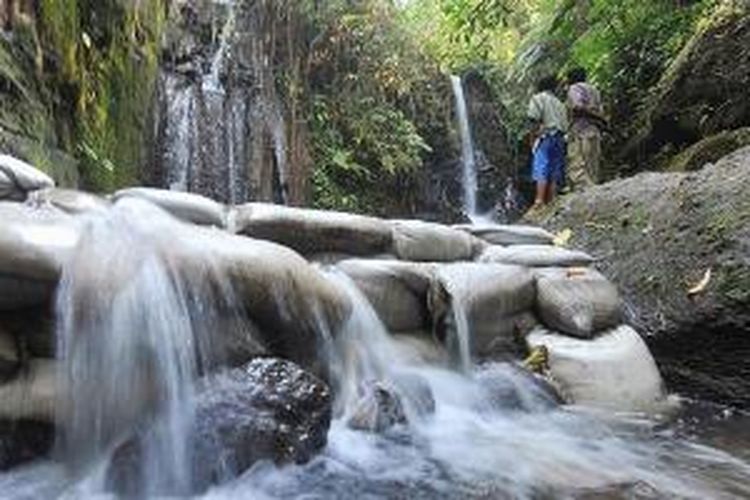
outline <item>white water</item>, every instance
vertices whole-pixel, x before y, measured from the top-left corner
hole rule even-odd
[[[462,81],[460,77],[452,75],[451,80],[455,99],[456,111],[461,139],[462,161],[463,172],[462,179],[464,198],[464,212],[472,221],[477,215],[477,196],[478,184],[474,146],[472,139],[467,107]]]

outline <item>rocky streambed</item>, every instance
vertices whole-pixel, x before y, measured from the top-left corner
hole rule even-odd
[[[645,341],[627,322],[617,288],[593,267],[601,256],[556,246],[554,234],[533,226],[450,226],[411,220],[393,220],[256,203],[229,206],[192,194],[133,187],[106,197],[59,189],[31,166],[0,156],[0,187],[11,193],[0,205],[0,344],[2,444],[0,486],[11,497],[92,497],[108,491],[125,496],[291,497],[340,498],[363,497],[486,498],[593,495],[714,497],[746,494],[750,467],[739,454],[708,447],[689,432],[673,432],[677,398],[670,397]]]

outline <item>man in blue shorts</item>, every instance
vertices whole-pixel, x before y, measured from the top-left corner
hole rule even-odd
[[[550,203],[554,198],[556,193],[565,183],[566,149],[565,135],[568,128],[567,108],[554,94],[558,84],[557,79],[551,75],[540,80],[537,86],[537,93],[531,98],[527,115],[532,125],[532,133],[535,140],[533,148],[532,177],[537,186],[534,208]]]

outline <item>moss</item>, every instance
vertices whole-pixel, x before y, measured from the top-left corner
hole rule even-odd
[[[673,172],[686,172],[698,170],[709,163],[713,163],[736,150],[746,146],[750,145],[750,127],[745,127],[737,130],[720,133],[709,137],[698,142],[670,160],[665,170]]]
[[[737,264],[723,265],[719,272],[719,277],[717,289],[722,295],[731,301],[742,304],[750,303],[750,268]]]

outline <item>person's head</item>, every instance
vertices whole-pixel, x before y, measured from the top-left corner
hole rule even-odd
[[[537,84],[537,91],[540,92],[546,92],[544,91],[555,92],[558,86],[558,82],[556,77],[552,75],[548,75],[540,79]]]
[[[587,73],[585,69],[581,67],[577,67],[570,70],[567,74],[567,80],[570,85],[577,83],[586,82],[587,78]]]

